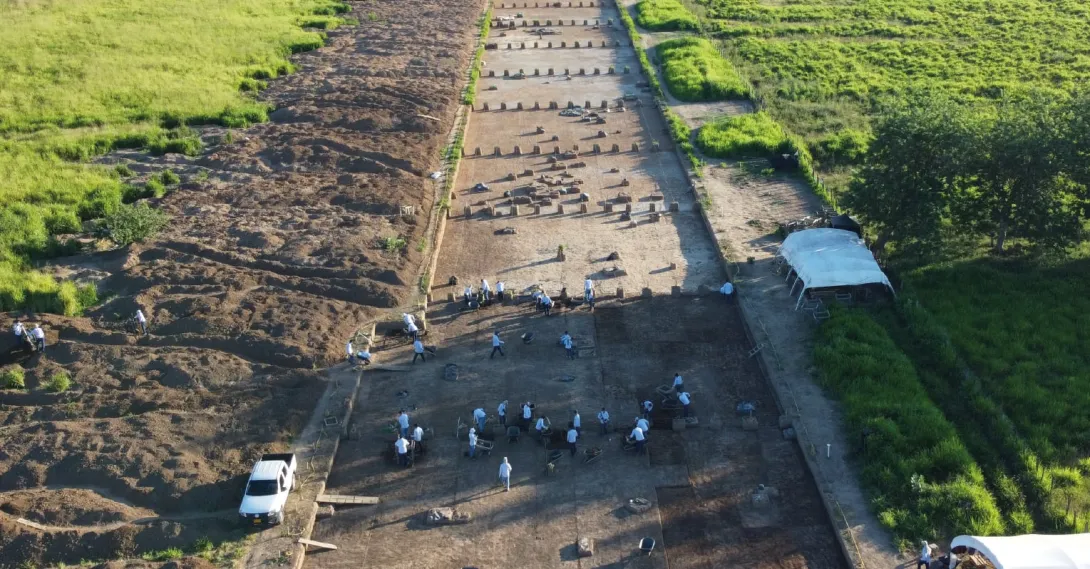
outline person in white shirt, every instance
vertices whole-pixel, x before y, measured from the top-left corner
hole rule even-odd
[[[732,283],[728,281],[718,291],[725,296],[728,301],[733,300],[734,296],[734,287]]]
[[[355,365],[355,353],[351,339],[346,344],[347,359],[351,365]]]
[[[644,432],[640,427],[634,427],[630,435],[630,440],[633,441],[636,447],[637,453],[642,454],[645,452],[645,448],[646,440]]]
[[[924,569],[928,569],[931,561],[931,549],[929,543],[925,540],[921,541],[922,547],[920,555],[917,564],[917,569],[923,568]]]
[[[522,416],[522,421],[524,425],[524,429],[528,429],[532,415],[533,409],[531,406],[531,402],[528,401],[521,406]]]
[[[147,324],[147,320],[144,314],[140,308],[136,312],[134,317],[137,322],[141,328],[143,335],[148,336]]]
[[[591,309],[593,309],[594,303],[594,291],[593,287],[594,283],[590,278],[586,279],[584,285],[585,291],[584,299],[588,304]]]
[[[473,287],[467,284],[464,290],[464,299],[466,307],[470,307],[472,303],[474,298]]]
[[[490,355],[490,359],[494,358],[495,353],[499,352],[501,356],[506,357],[502,347],[504,343],[500,338],[498,334],[498,330],[495,330],[492,336],[492,351]]]
[[[481,290],[483,294],[484,298],[486,302],[490,300],[491,296],[491,288],[487,280],[483,279],[481,281]]]
[[[410,324],[415,324],[415,320],[414,316],[408,313],[403,313],[403,321],[408,328]]]
[[[419,330],[415,322],[410,322],[407,326],[407,330],[408,334],[412,340],[416,341],[419,337]]]
[[[414,364],[418,357],[424,362],[426,363],[425,351],[423,343],[419,339],[415,339],[413,343],[414,353],[412,364]]]
[[[403,438],[408,436],[408,432],[410,423],[409,416],[403,408],[397,418],[399,426],[400,432],[400,436]]]
[[[45,344],[45,334],[43,330],[40,325],[35,325],[34,329],[31,331],[31,335],[37,348],[39,352],[44,352]]]
[[[566,350],[567,356],[574,361],[575,357],[573,346],[573,340],[567,330],[561,337],[560,342]]]
[[[19,320],[15,320],[15,321],[12,327],[12,331],[16,338],[21,338],[25,332],[25,328],[23,324]]]
[[[539,417],[535,425],[535,429],[537,433],[539,441],[544,442],[544,437],[546,432],[550,430],[551,425],[546,417]]]
[[[473,412],[473,418],[477,425],[480,432],[484,432],[487,417],[486,413],[483,408],[476,408]]]
[[[608,435],[609,425],[610,419],[608,411],[603,407],[599,413],[598,411],[597,418],[601,427],[602,435]]]
[[[397,455],[398,461],[401,466],[409,466],[408,453],[409,444],[407,440],[399,436],[394,444]]]
[[[679,393],[683,391],[683,378],[679,373],[675,373],[672,386],[675,392],[675,393]]]
[[[577,432],[581,433],[581,417],[577,410],[573,410],[572,426]]]
[[[412,441],[415,452],[422,453],[424,452],[424,448],[423,441],[424,431],[419,424],[415,424],[412,433]]]
[[[496,284],[497,298],[500,302],[504,302],[505,287],[505,283],[502,281],[498,281]]]
[[[578,433],[575,428],[570,428],[567,433],[567,442],[569,446],[572,457],[576,454],[577,448],[577,443]]]
[[[499,478],[505,487],[505,492],[509,491],[510,487],[510,477],[512,470],[507,457],[504,457],[499,469]]]
[[[469,445],[468,454],[470,458],[475,458],[476,448],[478,438],[475,429],[470,428],[468,436],[468,443]]]
[[[645,400],[642,406],[643,410],[643,414],[645,418],[649,419],[651,412],[653,408],[653,403],[649,400]]]
[[[541,301],[543,308],[545,316],[550,316],[553,302],[551,298],[546,294],[541,295]]]
[[[635,426],[643,430],[645,434],[649,431],[649,420],[645,418],[639,417],[636,420],[636,424]]]
[[[368,350],[364,349],[357,352],[355,357],[359,360],[362,361],[364,365],[370,365],[372,357]]]
[[[499,404],[497,408],[497,413],[499,420],[500,424],[504,427],[506,427],[506,413],[508,402],[506,399]]]
[[[687,392],[681,392],[678,396],[678,401],[682,404],[683,408],[683,417],[688,417],[690,412],[690,402],[691,404],[690,394]]]

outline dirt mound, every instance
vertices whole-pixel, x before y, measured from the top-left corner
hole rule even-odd
[[[408,0],[403,2],[367,4],[359,25],[328,32],[328,47],[295,57],[298,73],[273,81],[262,95],[275,109],[269,123],[230,132],[231,142],[210,147],[201,157],[148,157],[129,151],[107,158],[137,161],[142,172],[171,167],[186,180],[157,203],[174,221],[155,241],[106,254],[72,258],[54,265],[56,274],[100,279],[100,296],[110,299],[81,317],[42,316],[49,346],[44,357],[16,352],[0,359],[25,366],[28,390],[0,394],[0,512],[0,565],[75,563],[83,559],[119,558],[173,546],[188,548],[196,538],[233,536],[233,523],[217,519],[216,512],[236,507],[247,473],[258,454],[285,450],[309,417],[327,384],[320,369],[343,360],[343,342],[380,312],[403,303],[413,291],[425,256],[416,247],[425,233],[437,188],[427,174],[440,168],[442,149],[453,124],[482,6],[453,0]],[[121,562],[116,569],[135,566],[205,569],[204,560],[188,559],[165,565]],[[63,371],[71,377],[72,387],[62,394],[44,389],[53,375]],[[150,335],[135,334],[130,319],[138,308],[149,318]],[[13,515],[59,527],[43,532],[14,524]],[[203,138],[228,137],[226,129],[206,128]],[[115,527],[150,511],[162,517]],[[113,529],[58,529],[69,524]]]

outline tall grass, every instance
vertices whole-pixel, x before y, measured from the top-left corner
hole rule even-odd
[[[84,164],[92,158],[118,148],[142,148],[156,154],[173,153],[196,154],[202,148],[198,137],[183,125],[214,123],[235,128],[266,120],[268,107],[245,92],[264,86],[264,81],[292,71],[289,55],[322,46],[322,34],[301,29],[300,24],[330,28],[339,14],[349,11],[347,5],[329,0],[192,0],[185,2],[156,0],[52,2],[29,1],[4,3],[0,37],[0,306],[7,310],[23,307],[72,314],[83,308],[72,302],[90,298],[27,269],[31,260],[73,253],[76,249],[59,236],[80,232],[80,221],[105,216],[118,208],[126,191],[116,170]]]
[[[781,126],[766,113],[759,112],[723,118],[702,127],[697,134],[697,145],[707,155],[719,158],[734,158],[750,156],[769,156],[783,149],[788,139]]]
[[[656,31],[683,30],[693,30],[698,29],[698,22],[695,16],[691,13],[677,0],[641,0],[637,5],[637,20],[640,26],[646,29]]]
[[[481,72],[481,63],[485,50],[485,46],[490,30],[492,9],[492,5],[490,2],[487,10],[480,20],[479,44],[476,49],[470,67],[470,76],[463,97],[463,104],[472,105],[475,100],[477,83]]]
[[[679,38],[664,42],[657,47],[662,62],[665,81],[670,92],[677,98],[684,101],[717,101],[731,99],[746,99],[749,90],[748,86],[734,69],[730,62],[723,58],[710,41],[700,38]]]
[[[882,327],[863,311],[839,309],[821,327],[814,352],[820,383],[841,401],[850,440],[858,440],[865,431],[869,433],[865,450],[858,453],[862,482],[872,491],[872,504],[882,524],[889,528],[903,546],[921,539],[931,539],[965,533],[973,535],[993,535],[1003,532],[1004,527],[993,497],[986,487],[981,470],[961,441],[955,429],[930,399],[908,357],[901,352]]]

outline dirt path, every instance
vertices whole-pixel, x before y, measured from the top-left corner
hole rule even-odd
[[[862,566],[872,569],[900,566],[907,559],[893,548],[891,536],[880,526],[859,486],[854,468],[847,460],[851,449],[836,405],[826,397],[811,375],[814,324],[805,313],[796,313],[783,278],[774,272],[772,260],[781,241],[775,232],[779,222],[811,214],[822,204],[800,178],[770,172],[767,160],[745,161],[708,159],[700,187],[711,198],[709,216],[717,242],[735,262],[739,273],[734,277],[743,311],[758,342],[767,346],[761,353],[772,381],[789,413],[796,416],[803,445],[816,469],[817,485],[834,502],[835,515],[844,519],[845,539]],[[679,102],[666,92],[670,107],[695,129],[716,116],[754,112],[750,103],[689,104]],[[677,35],[640,31],[644,47],[651,48]],[[823,447],[831,444],[829,457],[819,456],[817,447]],[[636,0],[624,0],[634,18]]]

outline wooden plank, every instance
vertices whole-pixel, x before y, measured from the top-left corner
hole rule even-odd
[[[341,504],[366,504],[371,505],[379,503],[379,497],[343,495],[335,495],[323,494],[316,497],[316,502],[320,503]]]
[[[324,542],[320,542],[302,538],[298,538],[297,543],[306,546],[311,546],[318,547],[330,550],[337,550],[338,546]]]
[[[46,531],[46,528],[42,525],[32,521],[20,517],[16,519],[17,523],[39,530]]]

